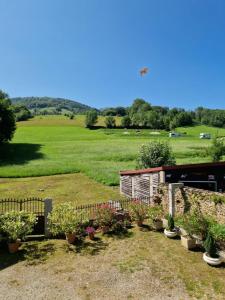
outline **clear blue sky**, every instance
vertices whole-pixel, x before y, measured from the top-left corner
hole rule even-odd
[[[82,0],[0,0],[0,88],[9,93],[11,97],[22,96],[44,96],[63,97],[76,100],[95,107],[101,107],[122,105],[127,107],[136,97],[143,98],[155,105],[176,106],[190,108],[198,106],[225,108],[225,0]],[[150,73],[144,77],[140,77],[138,70],[144,66],[150,67]]]

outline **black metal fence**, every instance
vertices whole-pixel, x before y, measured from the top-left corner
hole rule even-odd
[[[25,199],[1,199],[0,202],[0,214],[3,214],[7,212],[14,211],[25,211],[29,213],[34,213],[37,217],[37,222],[34,228],[33,234],[42,234],[44,233],[45,219],[45,202],[43,199],[37,198],[29,198]]]
[[[141,199],[139,198],[131,198],[119,200],[111,200],[107,202],[101,202],[93,204],[83,205],[75,207],[75,211],[79,213],[79,212],[84,213],[84,217],[92,218],[96,210],[97,209],[101,207],[106,206],[110,208],[114,209],[118,211],[123,210],[128,210],[130,205],[133,201],[140,201],[145,204],[147,205],[151,205],[152,201],[149,197],[142,197]]]

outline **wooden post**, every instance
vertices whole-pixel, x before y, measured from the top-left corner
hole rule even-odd
[[[176,188],[180,188],[184,186],[184,184],[182,183],[172,183],[168,185],[170,186],[169,187],[168,189],[169,193],[168,197],[169,196],[169,213],[173,218],[175,215],[175,190]]]
[[[48,214],[51,213],[52,209],[52,199],[48,198],[47,198],[45,199],[44,200],[44,216],[45,220],[44,225],[44,229],[45,237],[49,237],[50,235],[48,224]]]

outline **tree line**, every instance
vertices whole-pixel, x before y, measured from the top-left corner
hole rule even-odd
[[[199,107],[193,111],[188,111],[184,109],[180,108],[171,108],[159,106],[154,106],[142,99],[135,99],[130,107],[124,107],[106,108],[101,110],[100,115],[105,116],[105,126],[108,128],[116,128],[116,116],[122,117],[120,127],[125,128],[136,128],[163,129],[168,131],[173,130],[178,127],[189,126],[200,124],[211,126],[220,127],[225,127],[225,110],[214,109],[210,109]],[[86,127],[93,127],[97,122],[98,116],[98,112],[88,112],[86,116]]]

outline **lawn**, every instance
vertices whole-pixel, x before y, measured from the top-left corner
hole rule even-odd
[[[0,189],[1,199],[6,198],[12,198],[21,199],[33,197],[46,198],[52,198],[54,204],[65,202],[72,202],[74,206],[85,204],[104,202],[111,200],[117,200],[122,198],[117,187],[110,187],[97,182],[80,173],[68,174],[48,176],[21,178],[0,178]]]
[[[98,234],[95,241],[86,240],[82,243],[68,247],[66,241],[60,240],[32,241],[24,243],[18,254],[10,255],[5,251],[1,249],[0,274],[0,293],[3,299],[40,299],[225,299],[225,287],[224,283],[225,271],[224,265],[219,268],[213,268],[202,262],[202,251],[188,251],[182,247],[179,240],[172,240],[167,238],[161,233],[149,231],[147,227],[141,230],[135,227],[124,236],[118,236]]]
[[[207,140],[199,140],[199,132],[208,132],[225,136],[225,129],[219,129],[202,126],[198,126],[189,128],[181,128],[177,129],[187,133],[184,137],[169,139],[167,133],[163,131],[143,130],[139,133],[134,130],[127,130],[128,134],[124,134],[125,130],[121,129],[114,129],[110,130],[106,129],[89,130],[83,127],[84,116],[76,116],[75,120],[70,120],[63,116],[43,116],[37,117],[29,121],[18,123],[18,128],[11,144],[6,145],[1,149],[0,172],[0,177],[25,177],[72,173],[80,172],[99,182],[108,185],[118,185],[119,181],[118,174],[119,170],[130,169],[135,168],[135,161],[138,150],[141,145],[156,139],[161,139],[169,141],[176,155],[177,163],[184,163],[209,161],[209,158],[202,156],[202,152],[211,142]],[[100,118],[99,125],[103,124],[103,118]]]

